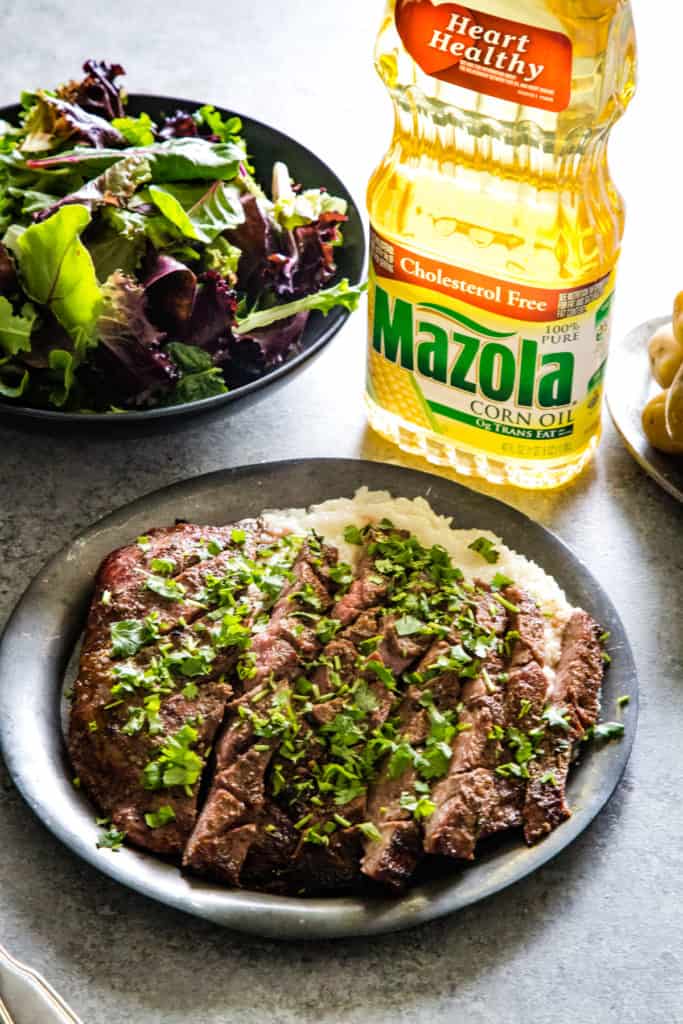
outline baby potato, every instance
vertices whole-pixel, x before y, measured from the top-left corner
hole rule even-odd
[[[675,443],[683,443],[683,363],[675,376],[666,396],[665,411],[665,420],[667,431]]]
[[[683,340],[679,340],[675,333],[672,325],[664,325],[657,330],[650,340],[648,347],[651,371],[654,378],[661,387],[668,388],[671,384],[679,368],[683,363]],[[683,318],[681,325],[683,338]],[[683,309],[680,315],[683,317]]]
[[[652,446],[663,453],[674,455],[683,455],[683,439],[679,441],[674,440],[667,430],[665,409],[668,393],[663,391],[648,402],[642,414],[642,425],[647,438]]]
[[[683,345],[683,291],[678,293],[674,301],[672,328],[675,336],[681,345]]]

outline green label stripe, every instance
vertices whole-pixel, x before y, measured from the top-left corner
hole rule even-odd
[[[596,327],[600,325],[608,316],[610,312],[614,297],[614,291],[607,298],[596,314]]]
[[[456,410],[429,400],[429,405],[434,412],[449,419],[482,429],[482,425],[490,428],[492,432],[512,436],[519,440],[549,440],[571,436],[574,431],[573,424],[556,428],[542,428],[538,429],[523,426],[513,427]]]
[[[414,375],[410,372],[409,377],[417,398],[422,409],[430,425],[434,431],[440,433],[441,431],[432,413],[429,402],[426,399]]]
[[[468,328],[490,338],[508,338],[516,336],[517,332],[503,333],[494,331],[465,316],[438,304],[430,303],[420,303],[418,309],[431,309],[456,321]]]
[[[602,383],[605,376],[607,361],[605,360],[598,369],[589,381],[587,389],[587,393],[591,392]]]

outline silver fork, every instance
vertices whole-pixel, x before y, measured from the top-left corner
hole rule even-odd
[[[35,1024],[39,1021],[43,1024],[81,1024],[80,1021],[50,985],[35,971],[16,960],[0,946],[0,1024]]]

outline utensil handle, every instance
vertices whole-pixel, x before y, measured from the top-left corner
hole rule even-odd
[[[16,960],[0,945],[0,1023],[5,1024],[35,1024],[39,1021],[43,1024],[81,1024],[81,1022],[49,984],[35,971]]]

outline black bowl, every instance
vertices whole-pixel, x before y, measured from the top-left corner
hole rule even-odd
[[[360,213],[348,190],[337,176],[319,157],[295,140],[274,128],[236,112],[217,107],[223,116],[239,116],[243,123],[243,133],[258,182],[270,192],[270,172],[274,163],[279,159],[287,164],[294,179],[305,187],[325,187],[330,193],[346,200],[348,204],[348,221],[344,227],[344,244],[336,253],[337,271],[335,281],[348,277],[351,284],[358,284],[362,277],[365,263],[365,237]],[[31,408],[0,400],[0,415],[51,421],[130,424],[136,422],[179,417],[206,411],[235,402],[280,380],[318,352],[338,333],[350,314],[348,310],[337,307],[325,316],[315,311],[310,316],[299,348],[280,365],[256,380],[232,390],[228,393],[174,406],[121,413],[83,414]],[[156,121],[180,108],[193,112],[203,104],[179,98],[139,94],[130,94],[126,113],[136,117],[144,110]],[[19,104],[0,108],[0,120],[16,123],[21,109]]]

